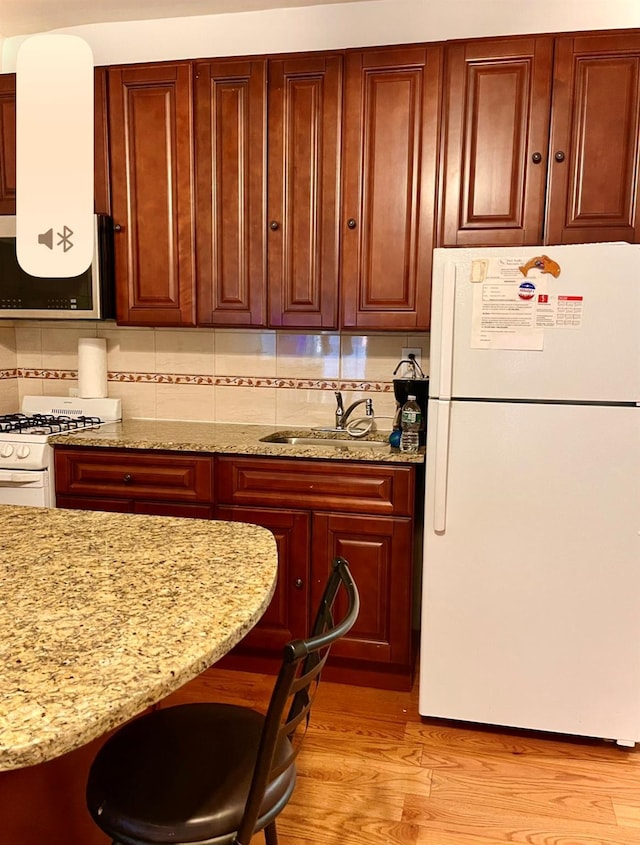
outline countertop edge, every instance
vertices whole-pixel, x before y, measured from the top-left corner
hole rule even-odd
[[[369,462],[399,464],[424,464],[426,451],[422,446],[416,454],[391,450],[369,449],[362,445],[368,441],[358,439],[358,445],[353,445],[353,441],[345,440],[345,448],[269,443],[260,439],[281,432],[307,437],[314,430],[292,427],[190,422],[134,418],[106,425],[98,429],[51,436],[48,442],[54,446],[131,449],[153,451],[175,451],[210,454],[315,459],[357,462]],[[375,439],[384,441],[389,433],[380,431]],[[327,435],[327,441],[336,439]]]

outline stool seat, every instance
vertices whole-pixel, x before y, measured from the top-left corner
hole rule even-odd
[[[93,763],[87,791],[87,807],[99,823],[121,842],[176,843],[232,842],[244,814],[264,724],[264,717],[253,709],[223,704],[197,703],[158,710],[121,728],[103,747]],[[287,803],[295,784],[295,767],[293,750],[288,739],[284,736],[276,746],[274,764],[285,769],[268,783],[259,810],[259,828],[264,827]]]

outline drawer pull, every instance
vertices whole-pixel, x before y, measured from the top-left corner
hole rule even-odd
[[[303,585],[303,583],[302,579],[298,578],[295,582],[295,588],[298,589],[302,589]]]
[[[133,479],[131,474],[125,474],[123,478],[123,482],[126,484],[127,484],[131,483]]]

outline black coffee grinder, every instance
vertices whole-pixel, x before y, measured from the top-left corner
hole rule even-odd
[[[429,379],[423,372],[414,355],[410,353],[408,359],[404,359],[399,362],[393,373],[394,377],[393,382],[396,405],[396,410],[393,423],[393,431],[401,431],[401,410],[409,395],[413,395],[421,409],[423,422],[419,435],[419,445],[426,445],[426,428],[428,404]],[[404,367],[404,377],[395,378],[396,374]]]

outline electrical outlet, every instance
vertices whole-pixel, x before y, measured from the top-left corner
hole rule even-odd
[[[422,351],[423,351],[421,347],[405,347],[407,348],[402,348],[401,357],[404,361],[409,359],[409,354],[412,353],[415,357],[417,364],[421,366],[422,364]]]

